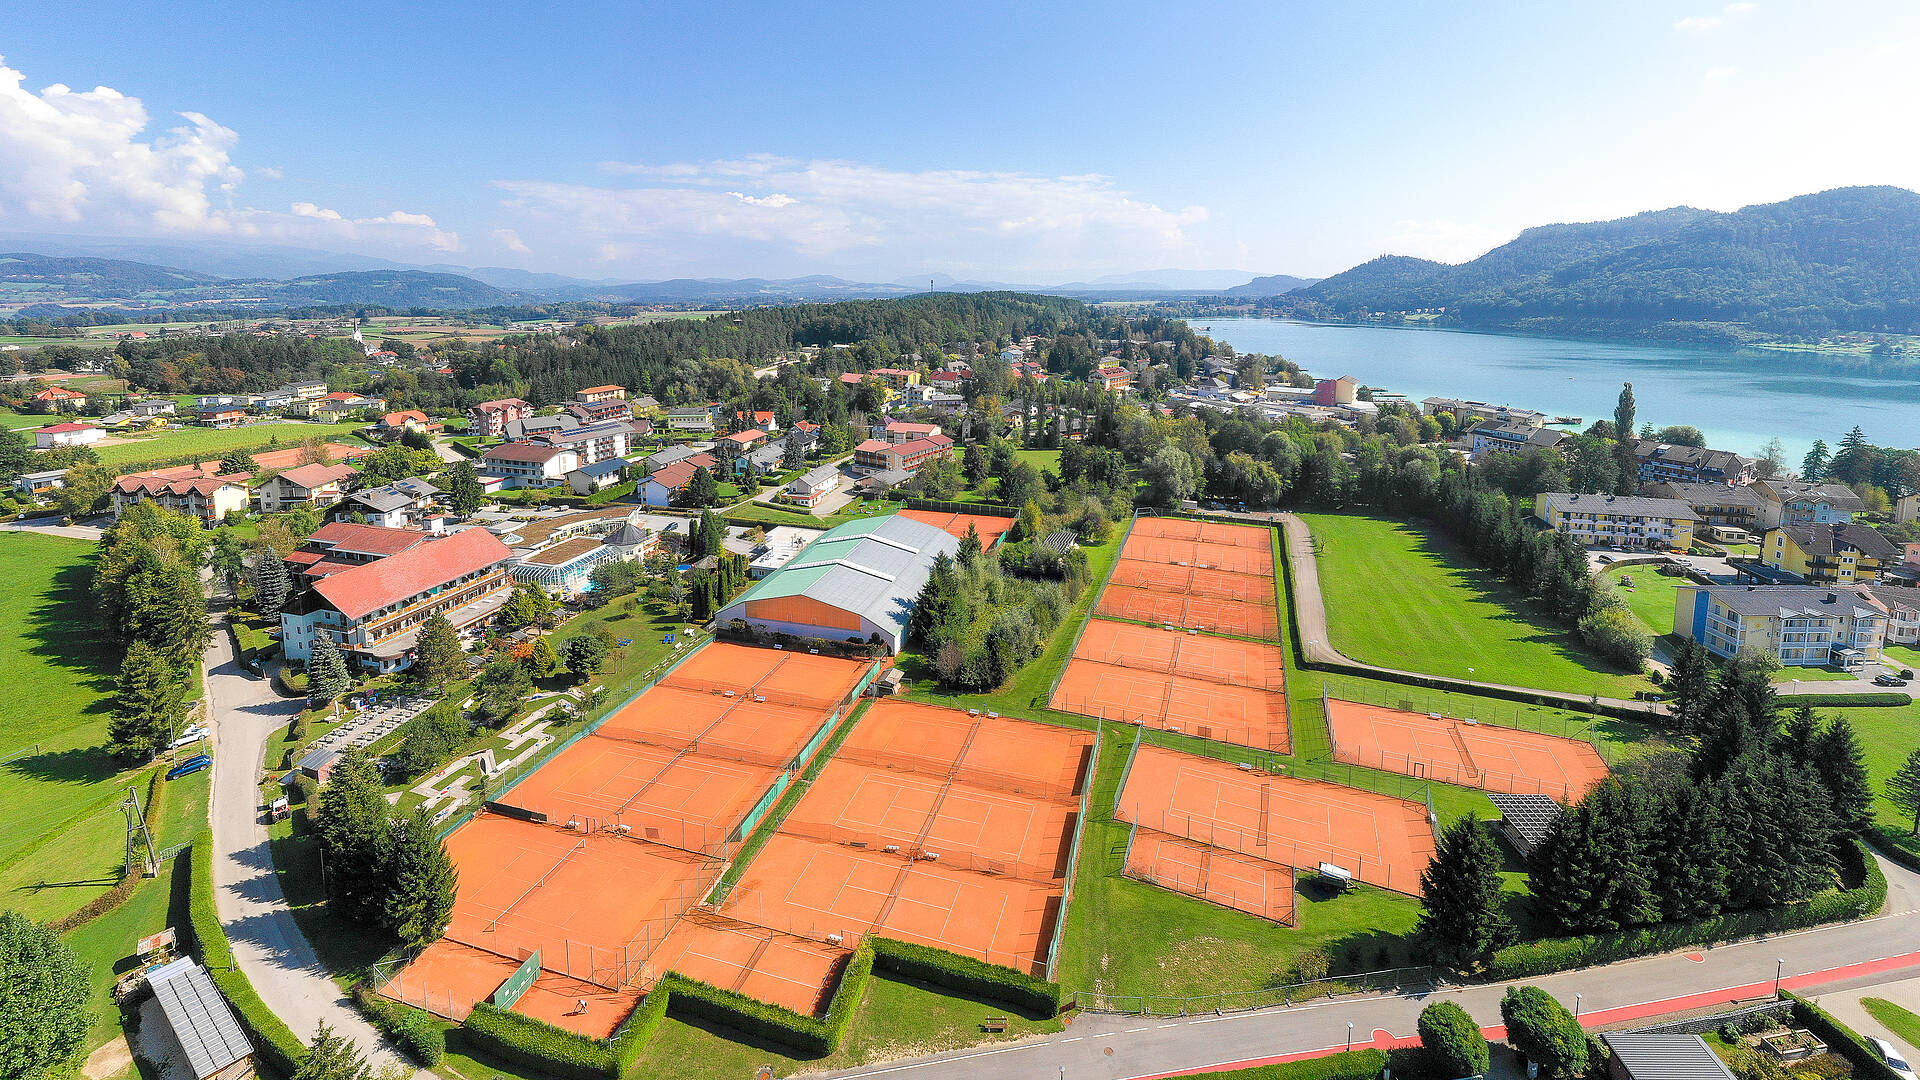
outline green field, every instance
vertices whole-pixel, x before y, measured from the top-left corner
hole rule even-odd
[[[1349,657],[1364,663],[1466,680],[1485,681],[1578,694],[1626,697],[1652,686],[1644,676],[1622,673],[1588,651],[1573,633],[1536,612],[1530,601],[1443,537],[1418,524],[1362,516],[1303,514],[1314,535],[1333,646]]]
[[[1658,636],[1672,633],[1678,586],[1691,583],[1686,577],[1659,575],[1653,565],[1612,566],[1601,573],[1599,581],[1616,586],[1642,624],[1652,633]],[[1631,587],[1622,584],[1623,579],[1632,581]]]
[[[362,428],[363,424],[277,423],[222,430],[203,428],[186,428],[149,437],[138,437],[122,443],[95,447],[102,464],[123,468],[195,456],[205,459],[217,458],[230,450],[241,448],[256,450],[292,448],[307,439],[317,437],[337,438]]]

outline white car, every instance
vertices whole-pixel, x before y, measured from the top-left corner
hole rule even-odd
[[[1887,1041],[1876,1037],[1868,1036],[1866,1040],[1877,1055],[1889,1068],[1904,1080],[1920,1080],[1911,1067],[1895,1048]]]
[[[177,749],[201,740],[206,737],[206,730],[199,725],[190,725],[181,732],[180,736],[170,744],[170,749]]]

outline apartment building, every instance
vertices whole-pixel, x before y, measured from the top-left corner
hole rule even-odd
[[[1763,480],[1752,485],[1762,499],[1760,523],[1765,528],[1784,525],[1851,523],[1855,514],[1865,510],[1865,502],[1846,485],[1833,483],[1815,483],[1793,480]]]
[[[1784,525],[1766,530],[1762,540],[1761,561],[1764,565],[1793,575],[1810,584],[1850,585],[1857,581],[1873,581],[1891,564],[1900,560],[1898,550],[1876,530],[1864,524],[1834,523],[1807,525]]]
[[[537,444],[569,451],[577,455],[579,466],[626,456],[634,433],[628,423],[620,421],[602,422],[548,430],[529,436],[529,441]]]
[[[548,488],[563,485],[567,473],[581,466],[580,456],[576,451],[555,446],[530,443],[508,443],[492,447],[483,454],[479,471],[482,477],[496,478],[505,489]]]
[[[417,531],[337,524],[320,529],[290,561],[304,584],[281,615],[283,653],[289,661],[307,662],[317,636],[328,635],[350,658],[350,664],[364,671],[386,673],[410,667],[421,624],[434,615],[444,616],[462,633],[490,623],[512,591],[506,567],[512,552],[487,530],[475,528],[438,538]]]
[[[712,410],[710,406],[695,406],[666,409],[662,415],[662,421],[669,430],[678,431],[711,432],[716,429]]]
[[[488,438],[502,436],[509,421],[519,420],[534,415],[533,405],[519,399],[497,399],[479,403],[468,410],[469,430],[470,434]]]
[[[954,441],[944,435],[938,434],[899,443],[892,443],[881,440],[867,440],[854,449],[854,466],[858,469],[870,472],[902,471],[912,473],[928,461],[951,450]]]
[[[1830,666],[1857,668],[1879,660],[1888,621],[1887,613],[1869,597],[1853,590],[1805,585],[1703,586],[1684,583],[1678,587],[1673,632],[1680,637],[1698,641],[1715,655],[1729,659],[1747,655],[1770,655],[1787,667]]]
[[[1920,587],[1874,584],[1863,589],[1888,615],[1884,638],[1885,644],[1912,647],[1920,646]]]
[[[1640,482],[1649,484],[1673,482],[1746,484],[1753,480],[1754,462],[1731,452],[1687,446],[1659,443],[1653,440],[1636,440],[1634,451]]]
[[[1543,492],[1536,496],[1535,515],[1556,531],[1572,536],[1583,545],[1656,550],[1685,550],[1692,545],[1699,516],[1684,502],[1675,499],[1554,492]]]
[[[580,424],[587,425],[609,422],[629,422],[634,418],[630,404],[623,398],[600,398],[591,400],[577,399],[561,403],[562,415],[570,416]]]
[[[254,493],[261,513],[279,513],[298,505],[330,506],[340,501],[343,495],[343,484],[357,473],[351,465],[313,463],[286,470],[263,482]]]
[[[250,496],[247,486],[248,474],[175,478],[154,474],[130,474],[118,478],[110,491],[113,513],[116,519],[130,507],[147,502],[196,518],[208,528],[223,521],[228,514],[248,507]]]
[[[1709,525],[1758,533],[1764,528],[1763,505],[1766,501],[1759,490],[1760,484],[1749,485],[1674,482],[1651,485],[1643,493],[1650,497],[1674,499],[1684,502]]]
[[[1517,453],[1534,447],[1554,448],[1571,436],[1561,429],[1532,426],[1511,421],[1503,424],[1483,424],[1475,427],[1470,434],[1472,455],[1476,461],[1487,455]]]
[[[1432,417],[1444,414],[1452,416],[1457,428],[1463,428],[1476,422],[1497,425],[1513,423],[1535,428],[1544,426],[1548,417],[1542,412],[1475,400],[1444,397],[1427,397],[1421,403],[1423,415]]]
[[[585,388],[577,392],[574,396],[577,401],[593,403],[608,402],[624,402],[627,398],[628,392],[623,386],[607,384]]]

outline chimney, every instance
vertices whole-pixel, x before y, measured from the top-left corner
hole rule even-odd
[[[1838,597],[1835,592],[1828,592],[1823,602],[1830,604],[1837,603]]]

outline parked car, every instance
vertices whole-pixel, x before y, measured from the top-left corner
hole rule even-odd
[[[204,727],[197,725],[191,725],[183,729],[179,736],[169,744],[169,749],[178,749],[206,738],[207,733]]]
[[[1920,1080],[1912,1069],[1892,1044],[1880,1038],[1869,1036],[1865,1039],[1873,1051],[1889,1068],[1904,1080]]]
[[[1903,687],[1908,685],[1908,679],[1884,673],[1875,677],[1872,681],[1874,685],[1886,687]]]
[[[167,780],[173,780],[208,768],[211,764],[210,756],[202,754],[186,760],[170,769],[166,775]]]

